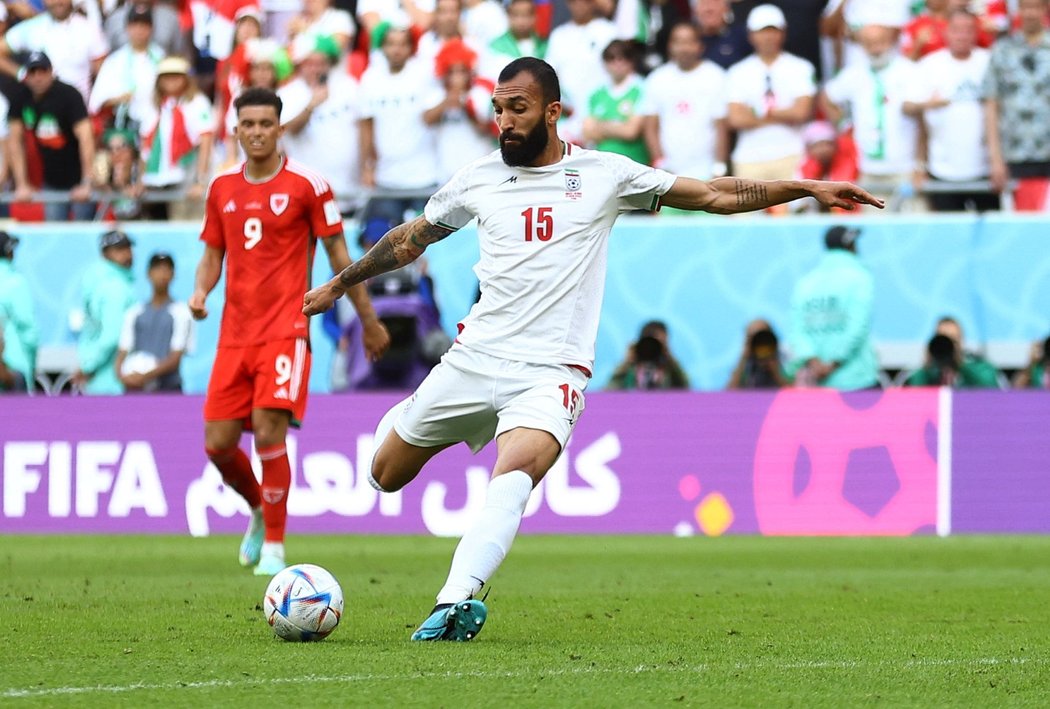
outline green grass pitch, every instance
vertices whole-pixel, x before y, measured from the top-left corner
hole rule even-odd
[[[410,643],[408,636],[429,610],[446,571],[455,540],[415,537],[291,537],[290,560],[319,563],[339,577],[348,601],[342,623],[326,641],[293,645],[274,638],[261,613],[261,596],[267,582],[236,566],[237,538],[6,536],[0,538],[0,706],[364,707],[369,706],[589,707],[677,706],[750,707],[960,706],[1048,706],[1050,698],[1050,537],[934,537],[873,539],[602,537],[521,536],[492,585],[487,626],[473,643]]]

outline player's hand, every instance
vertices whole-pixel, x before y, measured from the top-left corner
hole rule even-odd
[[[194,319],[198,320],[202,320],[206,318],[208,314],[206,306],[206,295],[195,292],[189,299],[187,304]]]
[[[333,287],[330,283],[326,283],[311,290],[306,293],[302,310],[303,314],[309,316],[320,314],[330,309],[334,304],[346,291]]]
[[[883,200],[878,199],[865,190],[851,183],[845,182],[826,182],[818,181],[813,183],[811,195],[827,208],[835,207],[850,211],[855,210],[858,204],[865,204],[879,208],[884,208],[885,204]]]
[[[369,361],[374,362],[381,358],[388,348],[390,344],[390,336],[384,324],[377,318],[364,324],[363,331],[363,342],[366,354]]]

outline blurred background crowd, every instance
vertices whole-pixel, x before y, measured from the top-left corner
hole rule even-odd
[[[1050,0],[328,0],[10,0],[0,5],[0,185],[0,215],[25,221],[198,219],[209,178],[239,161],[231,102],[246,86],[270,86],[283,98],[284,151],[327,177],[363,248],[412,213],[458,168],[497,147],[489,96],[501,69],[516,56],[542,56],[556,68],[562,80],[562,138],[693,177],[853,179],[886,199],[892,211],[1044,211],[1050,176]],[[728,386],[828,385],[846,389],[909,383],[1007,387],[1009,379],[990,365],[976,374],[959,325],[947,314],[928,344],[929,373],[904,372],[896,382],[879,371],[848,322],[862,322],[864,294],[829,298],[822,289],[858,265],[855,228],[828,235],[824,275],[796,291],[790,334],[792,361],[782,368],[778,334],[763,320],[749,325],[741,361]],[[333,386],[409,386],[447,346],[425,264],[373,285],[373,297],[412,299],[410,316],[391,312],[388,325],[426,356],[401,368],[391,356],[389,373],[362,371],[349,346],[354,322],[337,314],[325,326],[343,354]],[[33,387],[33,336],[20,323],[31,304],[12,305],[18,275],[10,265],[18,239],[6,234],[0,242],[0,300],[8,342],[0,388]],[[632,345],[609,385],[617,389],[689,386],[670,353],[666,328],[650,322]],[[131,339],[138,319],[167,308],[170,256],[161,252],[148,260],[154,307],[137,310],[127,325],[131,292],[99,301],[123,300],[118,313],[91,319],[91,298],[85,295],[86,332],[106,330],[108,356],[137,354]],[[102,390],[177,388],[177,369],[163,352],[188,346],[192,327],[169,312],[147,362],[115,374]],[[102,236],[102,270],[86,275],[113,291],[129,267],[114,256],[132,242],[117,230]],[[1019,386],[1044,385],[1043,343],[1035,344],[1030,368],[1016,372]],[[769,212],[772,217],[819,209],[804,200]],[[806,328],[840,333],[838,345],[804,334]],[[70,366],[68,384],[92,389],[80,369]],[[637,366],[665,354],[660,373]],[[843,308],[837,315],[813,305],[830,301]],[[11,356],[15,336],[30,343]]]

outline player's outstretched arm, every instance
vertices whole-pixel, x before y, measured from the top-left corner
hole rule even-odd
[[[882,208],[884,203],[856,185],[846,182],[829,182],[813,180],[788,180],[766,181],[727,177],[706,181],[678,176],[671,188],[661,199],[661,204],[675,208],[721,214],[729,214],[759,210],[806,197],[813,197],[826,207],[836,207],[852,211],[860,203]]]
[[[376,361],[389,349],[390,339],[388,331],[377,315],[364,284],[358,284],[347,289],[347,296],[353,305],[363,328],[363,342],[366,354],[370,361]],[[334,272],[340,272],[354,263],[348,253],[343,232],[322,241]]]
[[[450,229],[431,224],[423,216],[397,226],[389,231],[358,261],[344,269],[328,282],[308,292],[304,298],[303,313],[309,316],[321,313],[327,310],[349,289],[377,275],[400,268],[417,259],[429,245],[445,238],[452,233]]]

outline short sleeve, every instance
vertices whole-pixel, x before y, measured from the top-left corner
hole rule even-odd
[[[125,313],[118,342],[118,349],[127,352],[131,352],[134,345],[134,323],[137,316],[140,311],[138,307],[133,307]]]
[[[655,211],[659,203],[659,198],[672,188],[676,178],[673,174],[638,163],[624,156],[616,154],[600,152],[596,154],[608,170],[612,173],[617,184],[618,211],[631,211],[636,210]]]
[[[79,90],[71,86],[67,86],[66,89],[68,97],[68,105],[70,125],[74,125],[79,122],[88,118],[87,106],[85,101]]]
[[[343,219],[330,186],[325,180],[322,191],[309,187],[311,198],[309,216],[312,234],[319,239],[323,239],[343,234]]]
[[[642,88],[641,97],[637,107],[637,114],[645,116],[657,115],[659,113],[656,103],[654,86],[655,82],[652,74],[643,81]]]
[[[185,303],[174,303],[169,306],[169,312],[172,316],[173,322],[172,337],[170,343],[170,351],[186,352],[189,348],[193,326],[193,322],[188,307]]]
[[[826,95],[831,102],[835,104],[842,104],[849,100],[851,96],[851,82],[854,82],[853,72],[846,68],[825,84],[824,90]]]
[[[473,163],[462,168],[453,175],[451,179],[428,200],[424,210],[424,216],[428,222],[434,225],[453,230],[458,230],[470,222],[476,215],[469,208],[466,203],[468,195],[470,178],[474,170]]]
[[[1002,61],[1002,54],[1004,50],[1004,44],[1001,40],[992,47],[987,69],[985,73],[981,89],[982,98],[987,100],[1000,98],[1000,84],[999,79],[1001,74],[1000,69]]]
[[[22,52],[28,50],[27,41],[30,28],[32,23],[27,20],[17,24],[6,32],[4,36],[5,41],[12,52]]]

